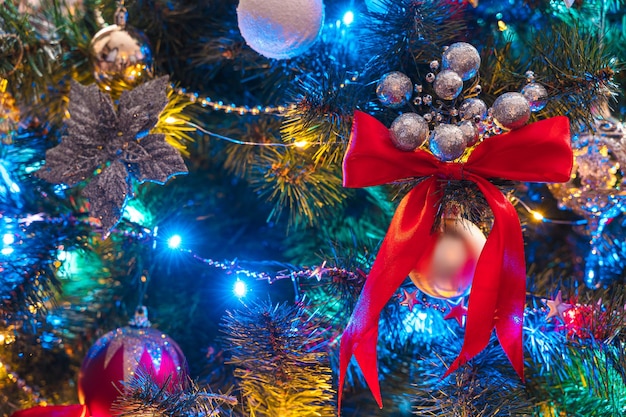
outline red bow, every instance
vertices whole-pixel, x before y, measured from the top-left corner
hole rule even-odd
[[[344,186],[353,188],[380,185],[414,177],[426,177],[405,196],[398,206],[348,325],[342,336],[340,353],[339,406],[346,372],[350,359],[354,355],[377,402],[382,407],[378,377],[376,347],[380,312],[410,272],[422,264],[415,254],[428,254],[436,241],[436,235],[431,233],[444,179],[473,181],[484,195],[494,214],[494,224],[477,263],[469,299],[464,343],[459,355],[449,368],[444,377],[475,356],[487,346],[494,326],[501,345],[517,373],[523,379],[522,332],[526,276],[522,233],[516,210],[499,189],[486,179],[495,178],[531,182],[564,182],[569,180],[573,162],[568,117],[561,116],[537,122],[517,130],[485,139],[471,154],[465,163],[442,162],[426,151],[404,152],[393,147],[388,129],[373,117],[356,111],[350,144],[344,159]]]

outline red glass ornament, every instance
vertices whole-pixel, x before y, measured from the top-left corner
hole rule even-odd
[[[179,346],[170,337],[155,329],[149,328],[123,327],[110,332],[101,337],[90,349],[82,364],[78,380],[78,394],[80,403],[87,405],[92,417],[108,417],[112,415],[110,410],[113,403],[124,389],[122,383],[130,381],[139,367],[150,375],[156,383],[163,386],[167,383],[166,389],[172,389],[176,386],[186,383],[188,372],[186,360]]]
[[[86,406],[82,405],[62,405],[58,406],[39,406],[14,412],[11,417],[87,417],[88,415]]]
[[[606,318],[604,313],[590,305],[585,305],[577,304],[564,312],[563,317],[568,337],[577,337],[581,339],[588,339],[592,337],[599,340],[603,339],[606,335]]]

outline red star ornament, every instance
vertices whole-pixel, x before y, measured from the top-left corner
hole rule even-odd
[[[464,300],[462,297],[459,303],[454,304],[448,301],[448,303],[450,310],[444,318],[445,320],[454,319],[457,321],[460,327],[464,327],[465,318],[467,314],[467,307],[464,306]]]
[[[403,306],[407,306],[408,307],[410,312],[412,312],[414,306],[420,303],[417,299],[417,291],[411,292],[408,291],[404,289],[402,289],[403,293],[400,300],[399,304]]]

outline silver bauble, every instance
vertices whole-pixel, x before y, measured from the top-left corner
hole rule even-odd
[[[427,140],[429,131],[428,124],[423,117],[415,113],[404,113],[394,120],[390,128],[390,134],[391,140],[395,147],[404,151],[412,151],[419,147]]]
[[[496,99],[492,107],[492,115],[496,124],[502,128],[507,129],[516,129],[525,125],[529,119],[531,113],[529,104],[525,97],[522,94],[513,92],[503,94]]]
[[[546,106],[548,93],[543,85],[532,82],[523,87],[521,94],[525,97],[529,104],[530,109],[533,113],[541,110]]]
[[[131,87],[138,85],[151,75],[153,62],[151,49],[147,38],[140,32],[127,26],[110,25],[99,31],[93,38],[90,44],[90,56],[93,64],[94,76],[97,82],[106,86],[119,82]]]
[[[445,100],[452,100],[458,96],[461,92],[463,87],[463,81],[459,75],[455,72],[450,70],[442,70],[436,77],[433,86],[435,93],[441,98]]]
[[[410,78],[401,72],[394,71],[386,74],[381,77],[376,89],[376,93],[381,103],[385,106],[392,108],[397,108],[406,104],[411,97],[413,92],[413,84]]]
[[[431,135],[429,146],[432,153],[439,159],[443,161],[450,161],[455,159],[462,155],[466,148],[467,142],[462,130],[458,126],[447,124],[437,125]]]
[[[479,134],[478,129],[472,121],[467,120],[462,122],[458,125],[461,130],[462,131],[467,144],[467,146],[472,146],[477,142],[479,138]]]
[[[482,120],[486,117],[487,113],[487,107],[484,101],[480,99],[476,98],[469,98],[462,102],[459,108],[459,116],[464,120],[469,120],[478,121]]]
[[[443,69],[449,69],[457,73],[464,82],[474,77],[477,73],[481,63],[481,59],[479,54],[475,47],[468,43],[462,42],[451,44],[444,52],[442,58]]]

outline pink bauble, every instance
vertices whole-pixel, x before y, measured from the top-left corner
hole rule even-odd
[[[457,218],[455,219],[444,219],[442,230],[438,233],[437,240],[431,252],[423,257],[416,269],[410,272],[409,276],[418,289],[430,296],[442,299],[456,298],[465,296],[469,293],[478,259],[486,241],[485,236],[476,225],[464,219]]]
[[[167,389],[173,389],[178,385],[186,383],[188,372],[186,360],[179,346],[170,337],[155,329],[149,328],[123,327],[110,332],[98,339],[88,352],[82,364],[78,380],[78,394],[80,403],[87,406],[92,417],[108,417],[112,415],[110,411],[113,403],[124,389],[121,381],[127,382],[132,379],[136,371],[140,368],[151,376],[156,383],[162,386],[168,383]]]

